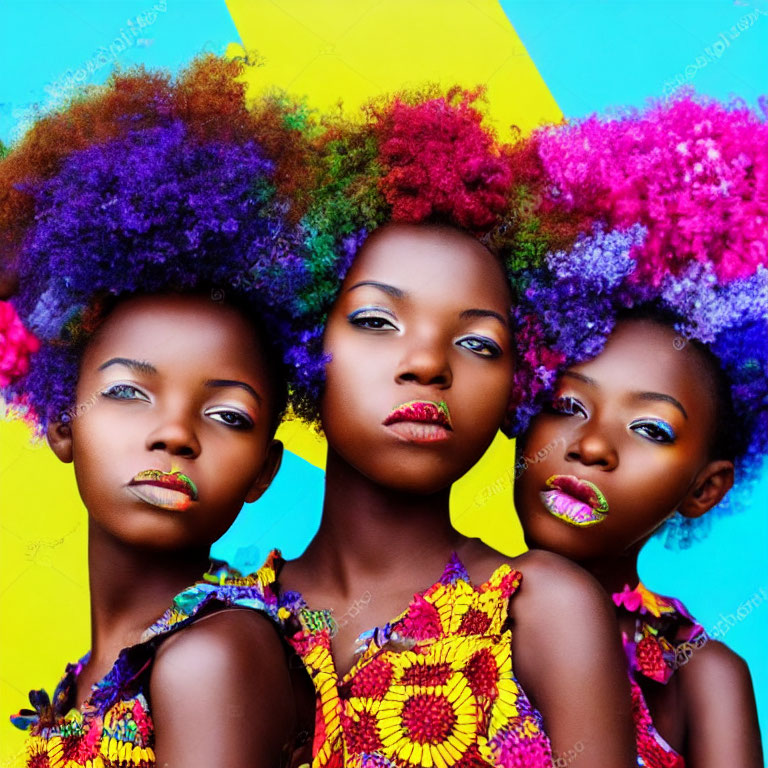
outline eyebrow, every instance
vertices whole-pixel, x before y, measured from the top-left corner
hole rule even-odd
[[[395,298],[400,299],[404,298],[406,294],[404,291],[391,285],[375,281],[360,281],[349,288],[346,292],[349,292],[363,286],[371,286],[377,288],[382,291]]]
[[[637,399],[645,401],[661,401],[670,403],[679,410],[686,419],[688,419],[687,413],[684,407],[677,399],[670,395],[662,393],[650,392],[640,392],[635,394]]]
[[[140,373],[151,374],[157,374],[157,369],[152,365],[145,361],[141,361],[119,357],[109,359],[98,367],[99,372],[113,365],[122,365]]]
[[[405,291],[394,286],[376,281],[360,281],[349,288],[347,292],[349,292],[363,286],[371,286],[379,289],[391,296],[398,299],[402,299],[407,295]],[[475,317],[491,317],[496,319],[506,327],[510,324],[501,314],[491,310],[479,309],[469,309],[461,312],[460,317],[463,319]]]
[[[262,404],[262,397],[252,386],[244,382],[237,380],[213,379],[205,381],[205,386],[211,388],[224,388],[235,387],[243,389],[251,394],[258,403]]]
[[[567,370],[562,375],[564,378],[567,377],[576,379],[592,386],[598,387],[597,381],[589,377],[579,373]]]
[[[123,365],[137,372],[147,374],[156,374],[158,371],[153,365],[145,361],[140,361],[127,358],[114,357],[99,366],[98,370],[103,370],[113,365]],[[245,382],[237,380],[219,379],[210,379],[205,382],[205,386],[211,388],[218,388],[237,387],[243,389],[251,394],[258,403],[262,404],[262,398],[256,390],[250,385]]]
[[[509,328],[509,322],[500,314],[494,311],[485,309],[474,308],[472,309],[465,310],[459,315],[463,319],[478,317],[488,317],[497,319],[505,328]]]
[[[656,392],[638,392],[632,393],[634,398],[643,401],[668,402],[679,410],[686,419],[688,419],[688,415],[684,407],[677,399],[670,395]],[[571,371],[564,371],[563,377],[569,377],[583,382],[591,386],[599,387],[597,381],[591,378],[579,373]]]

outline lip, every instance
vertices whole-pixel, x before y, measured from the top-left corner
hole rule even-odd
[[[598,524],[606,519],[609,509],[608,503],[604,495],[594,483],[577,478],[571,475],[553,475],[545,482],[549,489],[540,493],[542,502],[549,513],[569,524],[579,527],[586,527]]]
[[[193,481],[186,475],[179,471],[167,472],[155,469],[148,469],[137,473],[128,484],[129,491],[139,499],[151,505],[162,509],[173,510],[184,510],[194,501],[198,499],[198,491]]]
[[[448,430],[452,430],[452,426],[448,407],[445,401],[438,402],[423,400],[414,400],[405,403],[394,409],[386,418],[383,423],[386,426],[401,422],[413,422],[425,424],[435,424],[443,427]]]
[[[405,403],[395,408],[383,421],[383,425],[387,427],[401,439],[414,443],[432,443],[446,440],[450,437],[453,430],[448,407],[444,400],[439,402],[423,400],[413,400]]]

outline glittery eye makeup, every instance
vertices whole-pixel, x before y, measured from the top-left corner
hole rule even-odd
[[[479,356],[496,359],[502,355],[502,349],[496,342],[489,338],[482,336],[466,336],[459,339],[455,342],[456,345],[475,353]]]
[[[349,323],[358,327],[376,331],[399,330],[394,323],[395,318],[392,312],[384,307],[374,306],[366,306],[353,311],[346,317]]]
[[[253,421],[250,417],[238,410],[221,406],[219,407],[207,409],[204,414],[212,419],[235,429],[242,430],[246,430],[251,429],[254,425]]]
[[[111,385],[101,392],[101,396],[107,398],[115,400],[140,400],[149,402],[149,398],[139,389],[133,385],[125,383],[119,382]]]
[[[654,442],[665,444],[670,444],[675,442],[677,436],[674,430],[670,424],[662,420],[656,419],[644,419],[631,422],[629,428],[633,431]]]
[[[572,396],[562,395],[554,398],[549,407],[549,410],[555,413],[563,415],[580,415],[586,418],[588,415],[585,406],[578,400]]]

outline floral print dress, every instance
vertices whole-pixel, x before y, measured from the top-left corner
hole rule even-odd
[[[258,574],[261,582],[274,581],[271,592],[288,640],[303,661],[313,681],[316,694],[316,718],[312,764],[314,768],[404,768],[414,766],[442,768],[479,768],[490,765],[511,768],[551,766],[551,747],[542,727],[542,717],[532,706],[512,672],[511,631],[507,625],[509,600],[520,586],[522,575],[505,563],[483,585],[472,586],[465,568],[454,553],[439,581],[424,592],[416,595],[406,610],[387,625],[361,635],[358,659],[346,675],[338,676],[331,651],[331,639],[336,627],[330,611],[312,611],[296,591],[281,594],[277,580],[282,561],[275,551]]]
[[[29,697],[34,710],[22,710],[10,719],[16,726],[30,732],[26,746],[28,768],[155,768],[154,730],[148,698],[151,667],[158,647],[166,638],[221,606],[252,608],[270,614],[262,599],[263,587],[252,577],[244,577],[223,567],[205,576],[203,580],[179,593],[163,616],[144,632],[140,643],[124,649],[107,675],[93,686],[89,697],[81,708],[77,708],[75,698],[77,677],[88,659],[88,654],[77,663],[69,665],[52,698],[43,690],[32,691]]]
[[[685,760],[662,737],[655,728],[644,696],[637,680],[640,675],[665,685],[676,670],[689,661],[694,652],[706,644],[709,638],[703,627],[696,622],[680,601],[652,593],[641,583],[632,591],[627,585],[622,592],[613,594],[613,601],[621,609],[635,616],[635,632],[633,638],[623,637],[629,668],[639,765],[643,768],[685,768]]]

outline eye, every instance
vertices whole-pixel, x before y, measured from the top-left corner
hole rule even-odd
[[[216,410],[210,409],[204,413],[211,418],[235,429],[244,430],[251,429],[254,425],[252,419],[241,412],[229,409],[222,408]]]
[[[149,397],[135,386],[123,383],[117,383],[110,386],[105,390],[101,392],[101,396],[117,400],[141,400],[146,402],[150,402]]]
[[[483,357],[496,358],[500,357],[502,353],[501,347],[495,342],[485,337],[477,336],[468,336],[455,341],[456,345],[469,350]]]
[[[639,420],[633,422],[629,425],[630,429],[650,440],[658,443],[667,444],[671,444],[675,442],[676,436],[674,429],[666,422],[659,420]]]
[[[571,396],[559,396],[553,400],[549,407],[550,411],[558,414],[570,416],[575,415],[580,415],[587,419],[588,413],[584,405],[578,400]]]
[[[392,321],[391,315],[387,310],[377,307],[366,307],[354,311],[348,316],[348,320],[351,324],[361,328],[377,331],[398,330],[397,326]]]

